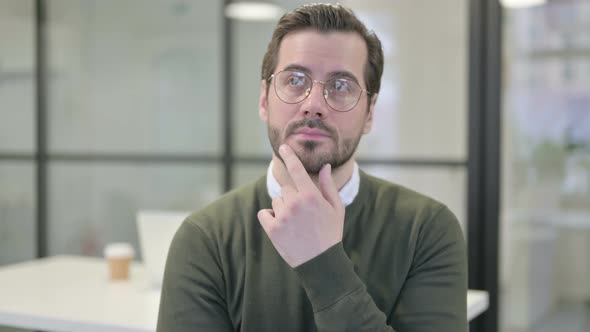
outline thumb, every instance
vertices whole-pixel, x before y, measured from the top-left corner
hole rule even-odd
[[[338,191],[331,175],[331,164],[325,164],[322,168],[319,173],[319,179],[320,189],[324,197],[333,207],[337,207],[341,204],[341,200]]]

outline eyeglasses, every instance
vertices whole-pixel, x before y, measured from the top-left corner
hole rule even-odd
[[[331,109],[340,112],[347,112],[353,109],[358,103],[363,92],[370,94],[367,90],[361,88],[357,82],[351,79],[344,77],[335,77],[325,81],[313,80],[306,74],[302,72],[289,70],[284,70],[272,75],[268,79],[270,82],[274,77],[274,88],[277,95],[280,100],[288,104],[296,104],[306,99],[310,94],[313,87],[313,83],[319,83],[324,85],[323,95],[326,102]]]

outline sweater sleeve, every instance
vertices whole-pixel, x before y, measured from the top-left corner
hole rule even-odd
[[[386,324],[386,315],[378,309],[368,292],[362,280],[356,275],[352,262],[345,253],[342,243],[338,243],[320,255],[305,263],[295,268],[314,310],[314,319],[319,331],[323,332],[332,331],[396,331]]]
[[[448,209],[444,208],[430,220],[424,223],[418,237],[412,266],[393,312],[387,315],[378,308],[368,292],[362,280],[356,275],[352,261],[347,257],[341,242],[315,258],[299,266],[295,270],[301,280],[313,308],[315,321],[319,331],[377,331],[410,332],[467,332],[466,305],[467,279],[465,244],[461,230],[455,217]]]
[[[456,218],[448,208],[443,207],[431,218],[424,223],[419,231],[412,265],[393,314],[393,321],[397,322],[396,327],[400,332],[413,331],[468,332],[467,311],[467,258],[466,245],[462,231]]]
[[[174,332],[205,331],[219,332],[234,331],[226,309],[223,282],[223,273],[216,259],[216,251],[210,240],[198,226],[185,221],[175,235],[168,254],[162,288],[157,328],[158,332],[176,331]]]

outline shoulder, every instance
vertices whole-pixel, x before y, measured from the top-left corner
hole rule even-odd
[[[360,192],[366,195],[369,200],[373,205],[381,208],[390,207],[399,213],[409,213],[414,214],[419,211],[423,213],[427,211],[434,212],[445,207],[443,203],[428,196],[406,187],[402,185],[398,184],[361,172],[361,187]]]
[[[267,198],[265,177],[263,176],[257,180],[244,186],[226,193],[205,207],[189,215],[181,227],[181,229],[186,229],[201,233],[205,236],[211,239],[221,237],[225,238],[229,235],[243,231],[245,224],[251,222],[252,217],[256,215],[261,206],[265,206],[267,199],[269,202],[271,198]]]
[[[446,261],[459,266],[465,265],[466,253],[466,247],[465,238],[459,222],[453,212],[444,204],[437,200],[400,185],[365,174],[364,178],[368,186],[367,192],[373,201],[369,201],[375,211],[383,211],[375,213],[392,225],[390,236],[400,243],[412,258],[413,266],[420,266],[432,258],[436,257],[435,261]]]
[[[448,208],[445,204],[433,198],[401,185],[361,172],[361,180],[366,187],[364,191],[372,208],[386,213],[398,222],[417,231],[423,231],[423,228],[443,228],[450,227],[460,231],[459,223],[456,217]]]

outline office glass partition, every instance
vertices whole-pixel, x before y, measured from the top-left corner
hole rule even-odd
[[[423,159],[465,161],[467,157],[467,42],[468,2],[463,0],[454,0],[441,2],[421,1],[346,1],[369,26],[381,37],[385,58],[382,87],[375,110],[375,118],[373,130],[362,142],[359,148],[359,156],[365,158]]]
[[[34,149],[34,103],[35,91],[34,34],[34,20],[33,1],[20,1],[0,0],[0,119],[0,152],[24,153],[31,154]]]
[[[49,206],[50,204],[49,253],[57,254],[101,255],[105,244],[112,242],[129,242],[138,250],[136,219],[137,210],[160,210],[189,211],[201,208],[215,199],[220,193],[221,172],[218,167],[205,165],[175,164],[114,163],[96,162],[91,164],[63,161],[52,163],[49,174]]]
[[[36,243],[35,211],[34,178],[34,170],[33,163],[28,161],[0,161],[0,266],[5,264],[14,263],[31,259],[35,257]]]
[[[24,154],[31,155],[34,149],[34,137],[33,133],[34,123],[34,69],[31,63],[27,64],[27,68],[16,69],[2,61],[0,64],[0,102],[2,106],[0,109],[0,117],[3,119],[0,122],[0,150],[5,153]],[[3,45],[0,45],[0,54],[6,49]],[[1,40],[0,43],[5,44]]]
[[[271,155],[271,149],[268,138],[266,126],[260,119],[258,113],[258,104],[261,85],[261,69],[262,59],[276,22],[248,22],[236,20],[231,22],[232,32],[232,61],[231,66],[234,79],[230,82],[233,100],[233,125],[234,129],[233,142],[235,153],[239,156],[256,156],[267,158]]]
[[[215,2],[127,1],[47,1],[48,17],[47,43],[48,47],[49,123],[49,151],[57,153],[123,153],[200,154],[219,155],[221,149],[222,89],[222,28],[221,3]]]
[[[209,2],[116,0],[98,1],[83,0],[75,1],[54,0],[45,2],[47,21],[45,32],[47,64],[45,84],[47,91],[48,162],[47,167],[47,251],[49,255],[64,254],[101,255],[105,243],[119,241],[129,242],[138,250],[135,214],[144,209],[193,211],[202,207],[223,191],[223,97],[223,19],[221,2]]]
[[[35,199],[34,146],[35,106],[34,20],[33,1],[20,1],[0,0],[0,265],[24,261],[35,257],[36,244]]]
[[[590,5],[588,1],[550,1],[544,6],[504,10],[504,76],[502,115],[503,121],[502,146],[502,190],[500,272],[500,327],[502,332],[530,332],[553,331],[584,332],[590,329],[590,284],[587,279],[590,271],[590,161]]]

